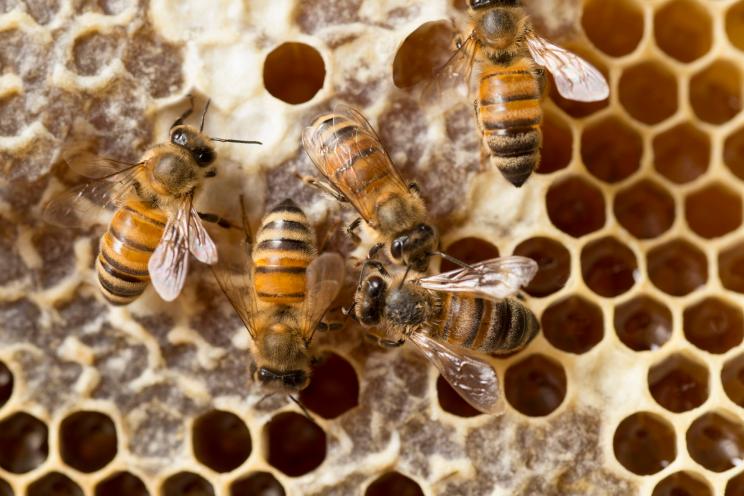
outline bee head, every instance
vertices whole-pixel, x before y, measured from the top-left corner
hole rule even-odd
[[[476,10],[485,9],[490,7],[505,6],[520,6],[521,3],[520,0],[470,0],[469,2],[471,10]]]
[[[426,272],[429,262],[430,254],[438,248],[438,236],[435,228],[429,224],[421,223],[409,230],[401,233],[394,238],[390,246],[390,253],[393,259],[397,262],[410,267],[417,272]]]
[[[280,392],[293,393],[304,389],[310,383],[311,367],[311,360],[307,354],[303,343],[291,332],[273,332],[269,329],[256,341],[257,349],[255,355],[256,363],[251,370],[252,378],[266,388]]]
[[[217,156],[209,138],[192,126],[182,124],[173,127],[170,132],[170,139],[171,143],[184,148],[189,152],[198,166],[203,168],[212,164]]]
[[[475,28],[479,38],[489,47],[502,50],[512,46],[520,31],[521,9],[505,8],[499,7],[519,7],[520,3],[515,0],[474,0],[470,3],[475,22]]]
[[[383,313],[387,288],[387,284],[383,278],[378,275],[374,275],[365,279],[361,284],[357,291],[357,301],[355,309],[357,320],[364,325],[373,326],[379,324]]]

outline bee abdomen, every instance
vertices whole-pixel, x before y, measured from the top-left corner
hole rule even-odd
[[[254,266],[254,284],[257,296],[264,301],[282,304],[300,303],[305,297],[306,281],[306,269],[316,254],[314,235],[310,225],[304,213],[292,200],[286,199],[266,215],[258,232],[253,256]]]

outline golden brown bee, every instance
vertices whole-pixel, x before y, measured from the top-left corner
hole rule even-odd
[[[391,260],[409,267],[418,272],[426,272],[430,257],[438,248],[439,240],[437,230],[430,224],[426,207],[415,183],[407,184],[382,146],[377,134],[365,118],[356,109],[340,104],[332,113],[320,115],[303,133],[303,141],[305,149],[319,171],[328,182],[306,177],[307,182],[324,190],[340,201],[352,203],[361,217],[350,225],[348,231],[354,236],[353,231],[363,219],[375,232],[378,238],[373,253],[383,246]]]
[[[241,245],[232,257],[221,256],[228,264],[221,263],[213,270],[217,280],[252,337],[252,351],[256,363],[252,371],[253,379],[272,390],[290,393],[302,390],[309,384],[311,369],[310,342],[326,311],[338,294],[344,279],[344,262],[340,255],[333,253],[318,255],[314,232],[302,210],[292,200],[286,199],[263,217],[252,252],[251,259],[247,259],[247,249]]]
[[[522,303],[511,296],[530,281],[538,269],[536,262],[526,257],[511,256],[486,261],[442,274],[405,281],[405,275],[391,277],[379,262],[368,260],[363,268],[353,307],[354,316],[363,326],[377,328],[369,333],[385,346],[398,346],[410,339],[440,371],[442,375],[463,398],[480,411],[493,414],[502,413],[504,406],[497,375],[488,363],[477,357],[477,354],[505,354],[521,349],[535,337],[539,330],[539,324],[534,314]],[[365,275],[365,268],[373,266],[376,270]]]
[[[478,96],[474,103],[477,118],[484,142],[490,151],[493,163],[511,184],[520,187],[539,164],[542,139],[541,127],[543,113],[540,102],[544,87],[544,66],[553,74],[559,93],[565,98],[580,101],[596,101],[606,99],[610,89],[602,74],[582,58],[555,45],[537,35],[520,0],[469,0],[470,33],[465,40],[457,42],[457,51],[424,90],[424,99],[428,101],[442,96],[447,90],[463,82],[470,86],[474,65],[479,68],[479,80]]]
[[[102,206],[113,205],[117,207],[109,226],[102,238],[96,264],[99,285],[104,297],[114,305],[126,305],[142,294],[151,280],[158,294],[166,301],[174,300],[182,290],[188,267],[189,251],[202,263],[213,264],[217,261],[217,249],[202,223],[202,219],[226,226],[230,224],[215,215],[196,212],[192,201],[206,178],[214,177],[217,172],[215,164],[216,154],[211,141],[222,141],[245,143],[259,142],[212,138],[202,133],[209,102],[206,104],[199,129],[183,123],[193,110],[193,105],[171,126],[169,142],[156,145],[146,151],[140,162],[132,164],[104,158],[78,150],[66,160],[74,172],[93,180],[53,198],[45,207],[44,219],[61,226],[78,227],[95,219],[90,215]]]

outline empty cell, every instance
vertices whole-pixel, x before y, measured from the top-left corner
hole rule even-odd
[[[14,496],[14,493],[12,488],[9,483],[2,479],[0,479],[0,496]]]
[[[666,409],[676,413],[687,411],[700,406],[706,401],[709,393],[708,383],[709,379],[709,373],[706,366],[682,354],[675,354],[668,357],[661,362],[651,367],[648,374],[648,384],[650,392],[656,401]]]
[[[26,496],[84,496],[82,489],[71,479],[67,476],[58,472],[52,472],[31,483],[26,490]]]
[[[634,351],[644,351],[657,349],[664,345],[671,337],[672,329],[672,315],[670,310],[662,303],[648,296],[639,296],[615,308],[614,316],[614,327],[620,341]]]
[[[288,42],[282,44],[270,52],[265,59],[263,70],[264,86],[271,95],[289,104],[300,104],[311,100],[324,85],[326,71],[323,59],[316,49],[306,44],[297,42]]]
[[[724,496],[744,496],[744,473],[740,473],[729,480],[726,486]]]
[[[337,354],[329,353],[323,357],[321,361],[313,367],[313,378],[308,387],[300,392],[300,402],[313,412],[327,419],[332,419],[337,417],[357,406],[359,401],[359,384],[356,372],[348,361]]]
[[[639,5],[633,0],[618,0],[614,1],[598,0],[591,0],[585,3],[582,18],[582,25],[588,37],[595,46],[607,54],[616,57],[626,55],[635,50],[643,36],[644,24],[643,12]]]
[[[552,74],[546,71],[548,82],[548,94],[553,102],[570,116],[577,118],[585,117],[590,115],[609,106],[609,98],[600,101],[590,102],[582,102],[565,98],[558,93]],[[596,67],[604,76],[608,81],[608,71],[604,64],[600,61],[590,52],[579,46],[564,46],[566,49],[574,52]]]
[[[726,32],[731,43],[740,50],[744,51],[744,1],[738,1],[730,7],[726,14],[725,23]]]
[[[738,114],[741,109],[741,91],[742,81],[741,74],[736,63],[728,60],[716,60],[690,79],[690,102],[697,117],[706,122],[713,124],[721,124],[728,121]]]
[[[703,237],[709,239],[723,236],[739,227],[742,221],[742,204],[740,196],[734,191],[719,183],[712,183],[688,195],[685,199],[685,215],[688,225],[694,232]]]
[[[715,298],[706,298],[698,303],[685,309],[683,315],[683,327],[685,336],[689,342],[701,349],[712,353],[721,354],[740,344],[744,335],[744,320],[741,310],[736,306],[724,302]]]
[[[0,422],[0,467],[10,472],[18,474],[29,472],[43,463],[48,455],[48,430],[46,425],[40,420],[24,412],[18,412]]]
[[[644,179],[618,192],[614,199],[613,210],[618,221],[630,234],[639,239],[653,239],[667,231],[673,224],[675,217],[675,205],[673,197],[664,187],[652,180]]]
[[[670,117],[676,112],[678,105],[678,88],[676,76],[672,71],[659,61],[644,61],[636,64],[625,69],[620,79],[618,88],[620,102],[630,115],[642,123],[651,125],[659,123]]]
[[[454,51],[454,47],[452,42],[455,35],[451,23],[442,21],[426,22],[408,36],[398,50],[393,61],[393,82],[397,88],[409,88],[425,81],[430,80],[439,69],[446,64]]]
[[[740,354],[726,362],[722,370],[721,375],[722,384],[725,392],[730,399],[739,406],[744,407],[744,355]]]
[[[647,265],[649,278],[656,287],[668,294],[675,296],[683,296],[688,294],[706,283],[708,277],[707,260],[704,253],[687,241],[678,239],[663,244],[653,249],[647,253]]]
[[[139,477],[128,472],[117,472],[97,484],[95,490],[95,496],[149,496],[149,493],[145,485]]]
[[[211,484],[206,479],[195,473],[183,471],[170,476],[166,479],[161,487],[160,496],[214,496],[215,492]]]
[[[628,470],[639,475],[649,475],[659,472],[671,463],[676,457],[676,439],[673,427],[660,416],[647,412],[638,412],[624,419],[616,428],[613,440],[614,453],[618,461]]]
[[[651,496],[713,496],[712,489],[702,476],[686,472],[677,472],[662,479],[655,487]]]
[[[744,243],[740,242],[721,251],[718,257],[719,275],[722,284],[726,289],[740,293],[744,293]]]
[[[602,312],[599,306],[579,296],[571,296],[551,304],[543,313],[541,317],[541,325],[545,338],[554,346],[563,351],[578,354],[587,352],[602,340],[604,333],[603,319]]]
[[[571,260],[569,251],[559,242],[546,237],[534,237],[521,242],[514,250],[514,254],[530,258],[537,262],[539,268],[537,273],[525,289],[526,292],[532,296],[541,297],[549,295],[558,291],[563,288],[569,277],[571,268]]]
[[[724,162],[734,175],[735,175],[740,179],[744,180],[744,127],[740,127],[725,139],[723,155],[724,157]]]
[[[240,466],[250,455],[252,448],[252,442],[249,430],[241,418],[230,412],[218,410],[213,410],[202,415],[195,420],[192,433],[193,450],[197,460],[217,472],[229,472]]]
[[[374,480],[367,488],[365,492],[365,496],[386,496],[390,495],[401,496],[423,496],[423,492],[419,485],[413,480],[398,472],[388,472]]]
[[[14,385],[14,378],[12,373],[6,365],[6,364],[0,361],[0,407],[2,407],[10,398],[12,394]]]
[[[654,167],[661,175],[673,182],[680,184],[692,181],[707,171],[711,154],[711,143],[708,135],[690,123],[681,123],[654,137],[653,141]]]
[[[581,140],[581,154],[584,165],[597,178],[609,183],[619,182],[630,176],[638,170],[643,152],[643,145],[641,136],[636,130],[615,116],[610,116],[585,128]]]
[[[539,354],[534,354],[510,366],[506,371],[504,381],[505,395],[510,404],[517,410],[523,414],[532,417],[538,417],[548,415],[560,406],[565,397],[567,388],[567,381],[565,372],[561,364],[549,358]]]
[[[267,445],[267,462],[287,475],[294,477],[300,476],[312,471],[322,463],[326,455],[326,433],[314,422],[305,416],[292,412],[284,412],[273,417],[264,428]]]
[[[72,58],[68,63],[68,67],[79,75],[86,76],[92,76],[98,74],[118,56],[118,52],[123,45],[122,38],[120,34],[93,31],[86,33],[75,39],[72,50]]]
[[[654,20],[654,32],[656,43],[665,53],[682,62],[691,62],[705,55],[710,49],[712,45],[712,19],[707,9],[697,1],[691,0],[674,0],[662,6],[656,13]]]
[[[571,161],[573,149],[573,138],[571,129],[566,121],[555,112],[547,111],[544,115],[542,126],[543,139],[541,153],[541,158],[536,172],[542,174],[548,174],[567,167]]]
[[[638,278],[638,266],[633,252],[625,245],[613,237],[605,237],[587,244],[581,251],[581,262],[582,274],[585,282],[590,289],[601,296],[608,297],[619,296],[632,288]]]
[[[472,237],[467,237],[458,240],[447,246],[446,251],[447,254],[460,260],[466,263],[471,264],[499,257],[499,251],[497,247],[491,243],[480,238]],[[441,272],[445,272],[457,269],[459,267],[446,259],[442,259],[441,264]]]
[[[279,482],[271,473],[265,472],[256,472],[233,482],[230,486],[230,496],[285,496],[285,490]]]
[[[600,229],[604,226],[606,218],[604,198],[600,190],[583,179],[573,176],[553,183],[547,193],[546,198],[547,213],[552,223],[560,230],[572,236],[577,238]]]
[[[701,416],[691,424],[686,434],[687,447],[691,457],[698,463],[707,469],[716,472],[722,472],[740,464],[744,454],[744,426],[742,426],[740,417],[735,418],[713,412]]]
[[[472,417],[482,414],[477,410],[464,400],[440,374],[437,380],[437,395],[439,404],[443,410],[460,417]]]
[[[66,464],[82,472],[94,472],[104,467],[114,458],[117,452],[117,435],[115,426],[112,420],[105,414],[93,411],[80,411],[67,416],[62,422],[60,428],[60,450],[62,458]]]

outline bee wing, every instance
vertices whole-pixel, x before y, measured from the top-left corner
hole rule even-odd
[[[255,325],[255,317],[257,312],[256,297],[252,281],[253,262],[249,254],[250,246],[244,241],[220,246],[221,251],[218,262],[210,268],[223,293],[241,319],[252,338],[256,338]]]
[[[189,249],[196,259],[205,264],[212,265],[216,263],[218,259],[218,255],[216,246],[204,226],[200,217],[195,209],[191,206],[189,220],[190,225],[189,240]]]
[[[186,198],[182,200],[175,213],[169,218],[160,241],[148,262],[148,269],[153,286],[164,301],[173,301],[180,293],[183,287],[188,268],[189,252],[189,235],[190,199]]]
[[[421,100],[426,104],[433,104],[444,99],[447,94],[452,91],[467,94],[471,93],[471,86],[474,63],[479,49],[478,44],[472,34],[464,40],[446,63],[436,71],[433,77],[426,82],[421,91]]]
[[[505,405],[498,377],[493,367],[481,359],[465,354],[462,350],[431,338],[425,334],[418,332],[414,332],[408,337],[437,368],[443,376],[458,394],[472,406],[483,413],[497,415],[504,413]]]
[[[602,73],[589,63],[577,55],[558,46],[533,33],[527,35],[527,44],[530,52],[536,63],[548,69],[553,75],[559,93],[565,98],[577,101],[583,101],[588,102],[605,100],[609,95],[609,86]]]
[[[538,265],[534,260],[519,256],[510,256],[487,260],[470,266],[470,268],[463,268],[419,279],[416,283],[427,289],[453,293],[465,293],[491,300],[499,300],[514,294],[523,286],[529,283],[538,270]]]
[[[342,257],[336,253],[323,253],[312,261],[307,270],[307,280],[306,295],[303,305],[301,326],[303,336],[308,342],[318,324],[342,287],[345,275],[345,265]]]
[[[68,165],[73,171],[82,176],[93,179],[113,179],[119,174],[142,164],[134,164],[107,158],[101,157],[87,150],[81,150],[78,146],[73,146],[66,151],[63,158]]]

